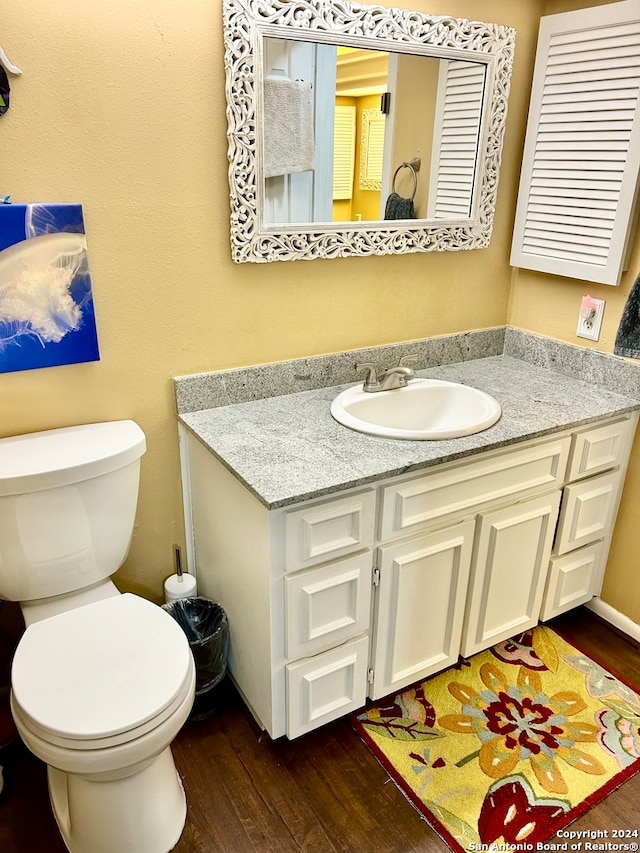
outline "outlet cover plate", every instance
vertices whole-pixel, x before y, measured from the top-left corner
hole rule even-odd
[[[599,339],[605,304],[605,300],[593,298],[589,296],[584,296],[581,302],[576,336],[596,341]]]

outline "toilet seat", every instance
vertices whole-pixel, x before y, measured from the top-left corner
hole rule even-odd
[[[162,726],[188,699],[193,690],[194,664],[186,636],[176,621],[158,606],[138,596],[125,593],[30,624],[18,646],[12,666],[12,702],[23,724],[39,739],[69,750],[97,750],[127,744]]]
[[[192,707],[195,690],[195,666],[192,666],[191,679],[185,698],[172,714],[143,734],[104,748],[100,739],[92,742],[72,741],[59,745],[49,736],[43,738],[33,730],[31,722],[25,719],[12,693],[11,698],[11,708],[15,723],[21,737],[30,750],[50,767],[54,767],[66,773],[87,775],[96,780],[121,778],[142,767],[168,747],[187,719]]]

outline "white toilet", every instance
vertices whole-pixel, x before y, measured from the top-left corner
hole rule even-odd
[[[169,745],[189,715],[195,692],[195,667],[187,639],[177,622],[157,605],[133,594],[120,594],[109,577],[123,564],[131,541],[137,501],[140,459],[145,450],[145,435],[133,421],[117,421],[66,428],[0,439],[0,598],[19,602],[27,625],[13,660],[11,707],[19,733],[30,750],[47,764],[52,807],[65,843],[72,853],[165,853],[178,842],[187,816],[184,792],[173,761]]]

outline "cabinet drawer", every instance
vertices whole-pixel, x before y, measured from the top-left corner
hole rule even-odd
[[[541,619],[548,620],[591,599],[596,593],[596,584],[600,574],[601,564],[604,554],[604,542],[600,541],[565,555],[551,559],[547,585],[541,611]]]
[[[345,559],[285,577],[285,654],[290,661],[319,652],[337,645],[354,636],[368,630],[371,598],[373,552],[367,551]]]
[[[568,480],[573,481],[614,467],[624,462],[627,448],[635,422],[629,418],[625,418],[575,434],[573,438],[573,444],[568,473]]]
[[[285,555],[285,572],[291,572],[352,553],[372,546],[374,537],[375,493],[372,488],[346,496],[313,504],[286,512],[284,517]]]
[[[554,551],[558,556],[607,536],[612,530],[617,508],[617,501],[622,475],[619,469],[589,479],[568,485],[565,489],[560,518]]]
[[[487,459],[452,464],[416,478],[384,487],[380,537],[383,541],[401,536],[446,517],[473,511],[487,503],[517,498],[535,491],[548,490],[560,485],[564,479],[571,440],[570,435],[517,450],[512,449]]]
[[[287,702],[287,737],[294,738],[359,708],[365,704],[368,663],[369,637],[365,635],[350,641],[331,651],[286,666]]]

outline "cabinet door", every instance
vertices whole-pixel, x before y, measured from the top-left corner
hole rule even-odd
[[[370,689],[371,698],[376,699],[408,685],[456,662],[459,654],[459,645],[472,550],[475,521],[471,520],[443,530],[426,534],[379,548],[379,583],[374,630],[375,637],[372,660],[373,680]]]
[[[640,93],[634,79],[639,72],[640,38],[640,15],[638,3],[631,0],[541,17],[514,228],[511,261],[512,266],[618,286],[625,265],[627,241],[634,227],[635,194],[640,168],[640,146],[638,140]]]
[[[468,656],[534,626],[538,620],[548,567],[561,493],[556,492],[480,516],[470,591],[463,634],[462,655]]]
[[[601,564],[606,555],[603,540],[564,555],[552,558],[541,613],[541,620],[548,620],[591,599],[597,592],[597,584],[601,576]]]

